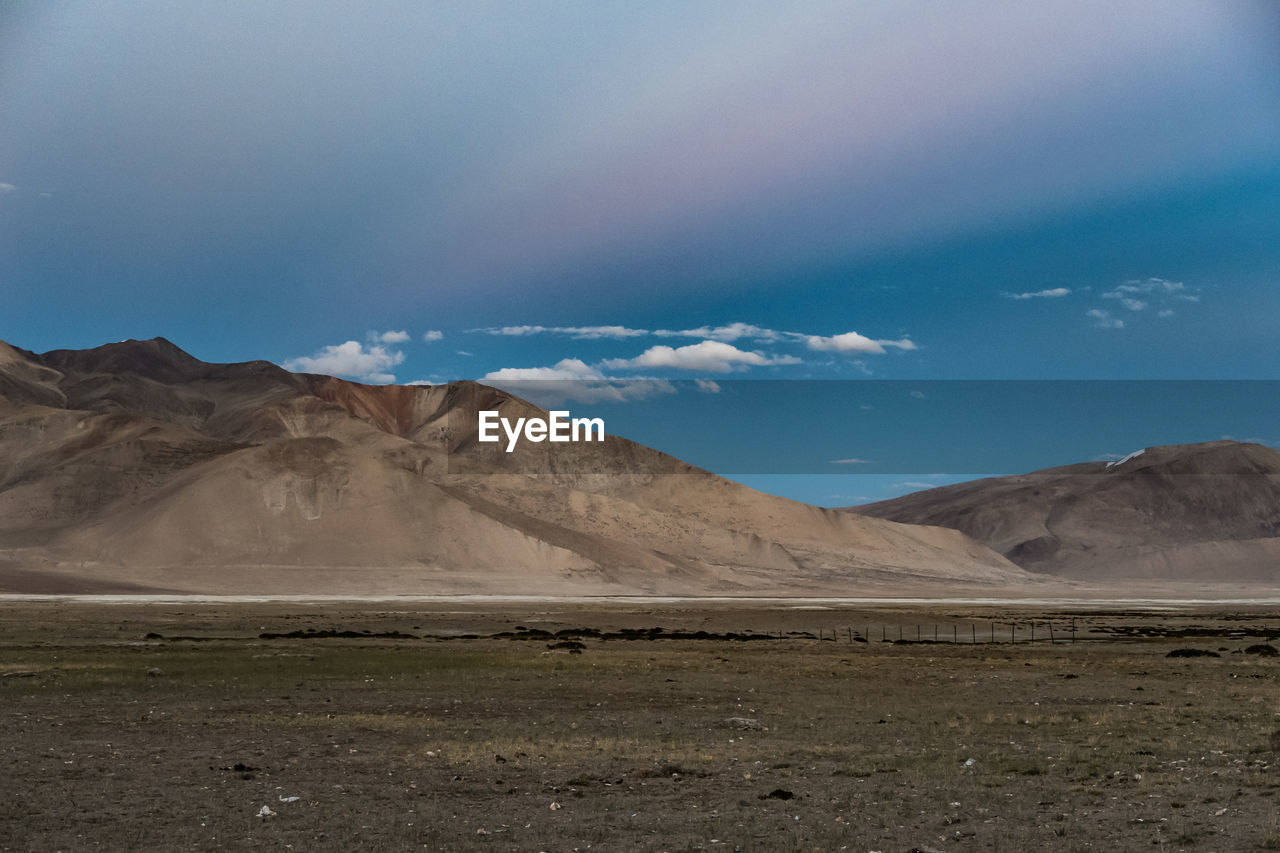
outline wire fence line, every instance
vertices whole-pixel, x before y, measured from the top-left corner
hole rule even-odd
[[[1047,620],[994,620],[939,623],[925,623],[865,624],[858,629],[852,626],[841,628],[820,628],[813,632],[777,631],[778,639],[812,639],[846,643],[869,642],[960,644],[966,645],[1036,643],[1075,643],[1079,632],[1075,618],[1068,622],[1055,622]]]

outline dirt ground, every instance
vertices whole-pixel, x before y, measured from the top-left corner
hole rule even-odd
[[[422,603],[113,604],[0,602],[0,850],[599,850],[1010,851],[1041,850],[1280,851],[1280,658],[1264,651],[1280,644],[1280,612],[1274,608],[1164,612],[1036,611],[1011,607],[821,608],[743,602],[711,605]],[[1218,656],[1168,657],[1180,648]]]

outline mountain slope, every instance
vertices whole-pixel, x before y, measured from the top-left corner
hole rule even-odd
[[[966,533],[1029,570],[1072,578],[1280,582],[1280,451],[1260,445],[1230,441],[1208,443],[1152,447],[1113,463],[1086,463],[1042,470],[1025,475],[985,479],[915,493],[897,499],[851,508],[852,512],[871,517],[949,527]]]
[[[511,394],[466,381],[443,386],[368,386],[324,376],[290,373],[270,363],[207,364],[162,339],[36,354],[0,344],[0,591],[151,590],[210,593],[388,594],[446,592],[549,594],[662,593],[847,593],[900,584],[1013,584],[1029,580],[1019,568],[955,531],[903,525],[825,510],[761,494],[616,436],[589,445],[522,444],[513,455],[476,442],[476,411],[495,408],[507,418],[546,413]]]

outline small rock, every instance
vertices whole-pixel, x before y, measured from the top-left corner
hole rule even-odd
[[[563,808],[561,804],[553,801],[550,805],[550,810],[559,810]]]
[[[256,815],[258,818],[267,818],[275,816],[276,812],[271,809],[268,805],[263,805]]]
[[[778,788],[765,795],[761,795],[760,799],[768,799],[789,800],[794,798],[794,793],[785,789]]]
[[[730,717],[722,720],[720,726],[741,730],[760,731],[767,731],[767,727],[761,724],[759,720],[753,718],[737,717]]]
[[[146,676],[151,677],[158,677],[164,675],[163,670],[157,667],[151,667],[146,670]]]
[[[977,762],[975,758],[970,757],[965,761],[963,766],[970,767],[974,766]]]

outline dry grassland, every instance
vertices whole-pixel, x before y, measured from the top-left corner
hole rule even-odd
[[[911,612],[813,612],[782,608],[373,610],[331,606],[147,607],[7,603],[0,608],[1,850],[810,850],[891,851],[1278,850],[1280,838],[1280,658],[1244,652],[1280,632],[1277,613],[1082,616],[1079,643],[905,644],[848,641],[868,625],[961,624],[1046,614]],[[637,629],[727,631],[750,625],[781,640],[663,639]],[[347,637],[260,639],[262,634],[313,630],[356,633]],[[1168,658],[1171,649],[1218,651],[1220,657]],[[603,639],[576,628],[633,632],[630,639]],[[840,639],[814,640],[795,633],[825,629]]]

